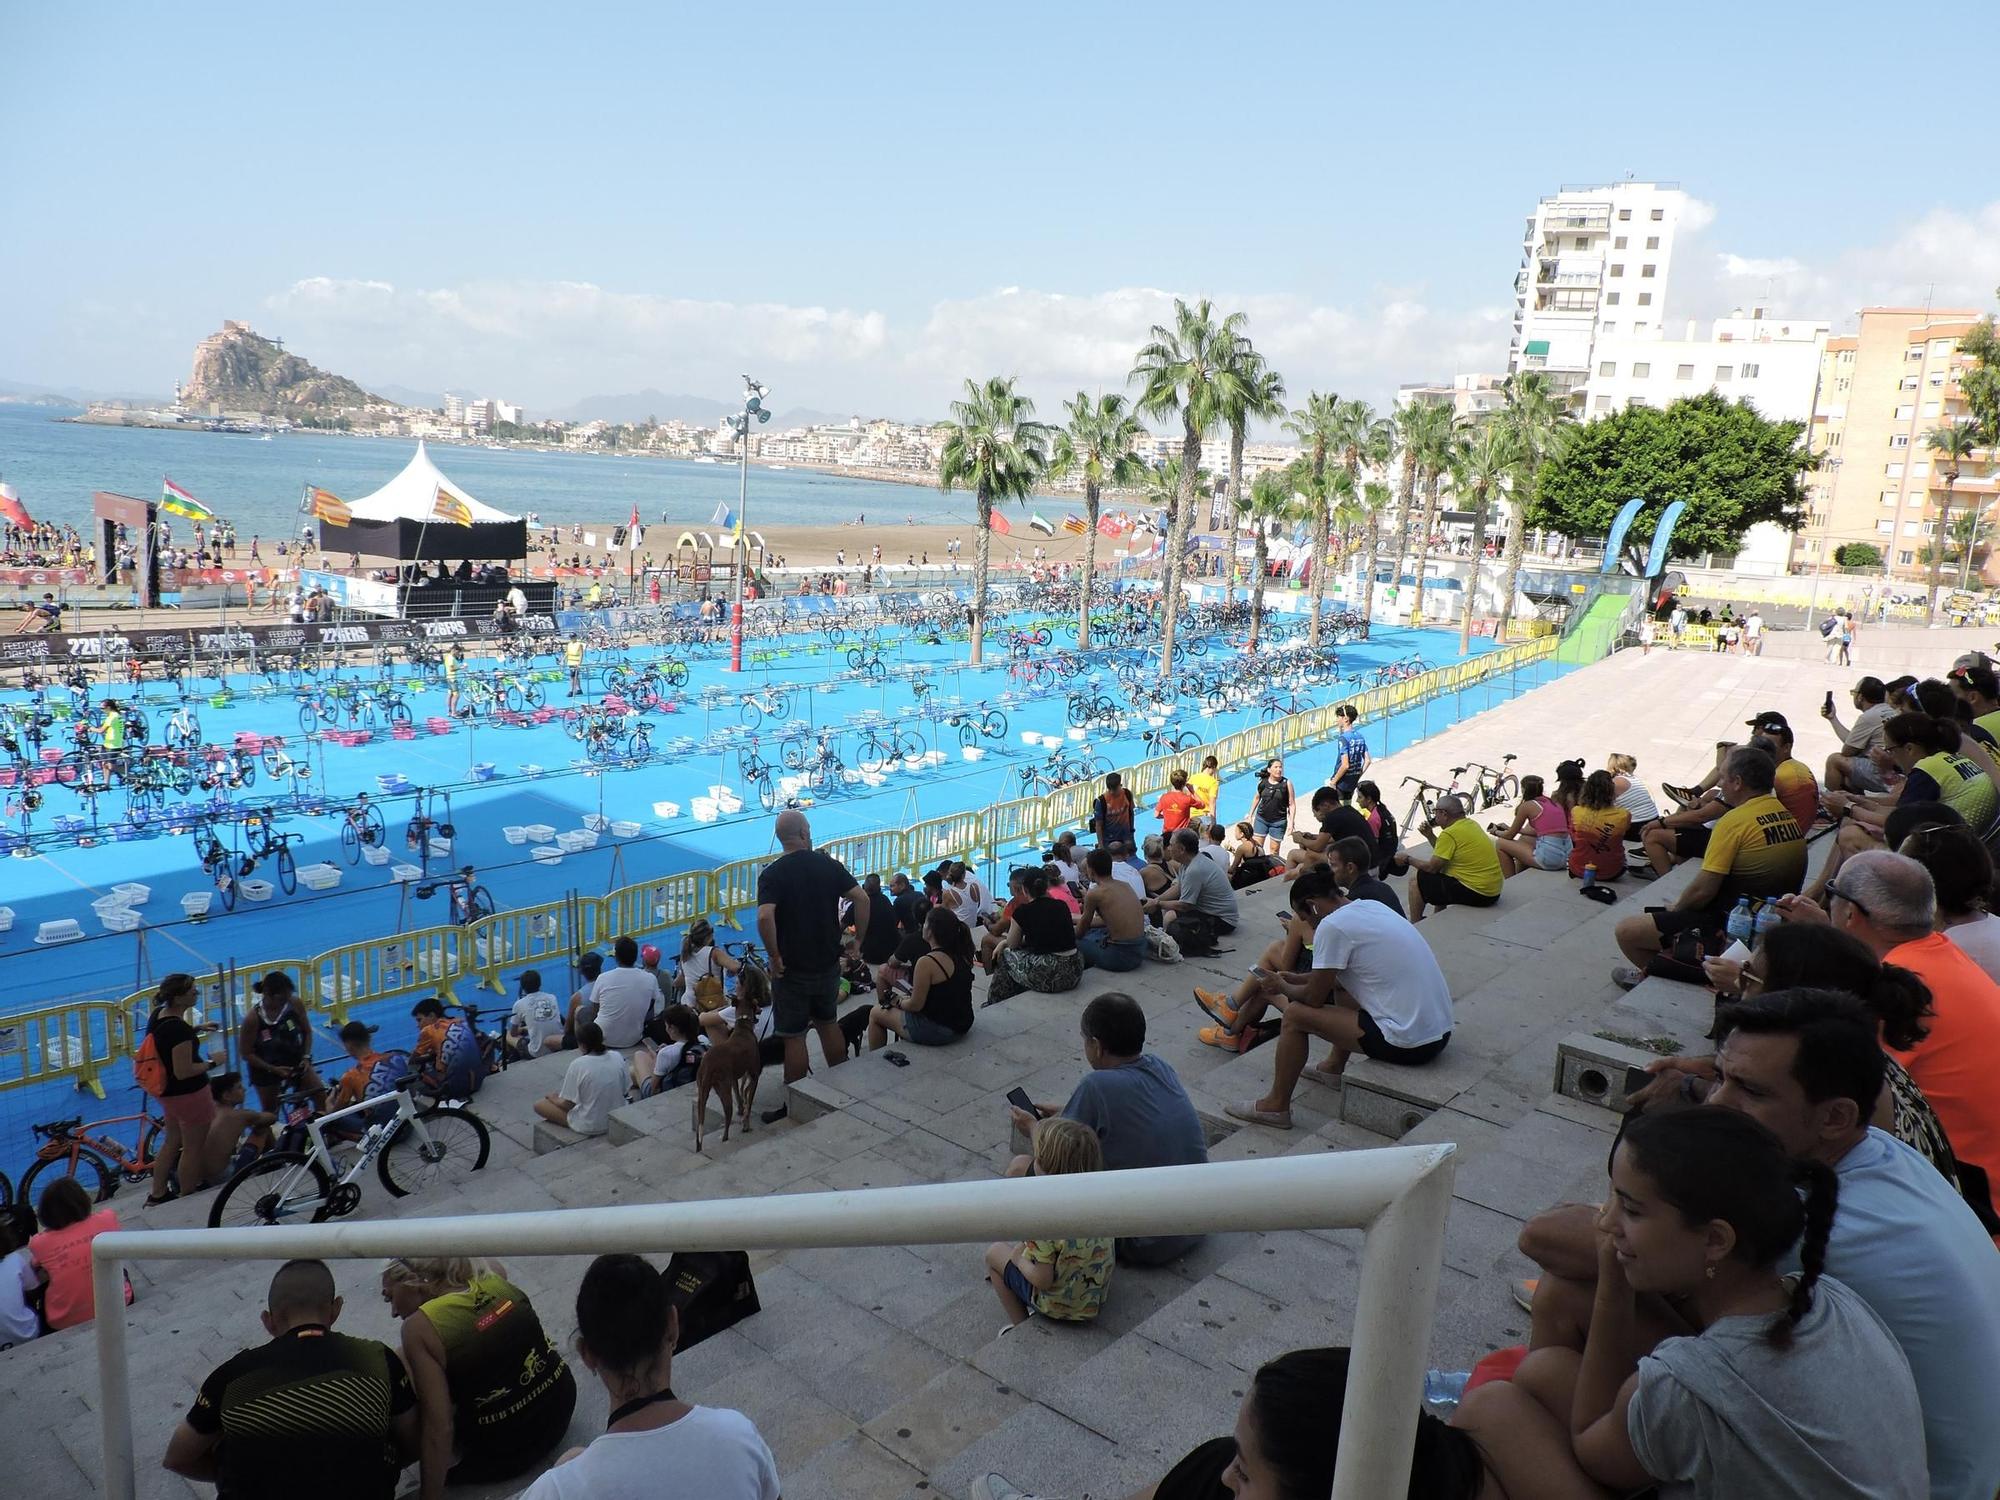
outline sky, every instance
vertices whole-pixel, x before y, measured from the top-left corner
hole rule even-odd
[[[2000,6],[1941,0],[1922,15],[1933,62],[1918,75],[1882,72],[1882,53],[1910,40],[1879,4],[1689,3],[1551,12],[1455,3],[1348,5],[891,4],[339,6],[0,3],[0,379],[50,387],[165,394],[223,318],[241,318],[317,364],[370,385],[500,396],[546,412],[588,396],[649,389],[732,399],[747,371],[772,387],[772,405],[921,419],[940,415],[968,376],[1013,375],[1047,413],[1076,389],[1123,389],[1132,354],[1178,295],[1237,310],[1296,398],[1311,388],[1388,404],[1400,383],[1503,368],[1522,223],[1540,195],[1623,178],[1678,181],[1701,205],[1676,259],[1666,318],[1708,318],[1752,302],[1843,326],[1863,304],[1910,301],[1991,309],[2000,281],[2000,180],[1961,121],[1984,107],[1954,87],[1952,59],[1994,56]]]

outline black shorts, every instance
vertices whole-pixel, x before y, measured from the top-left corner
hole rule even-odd
[[[1709,826],[1683,827],[1674,829],[1676,853],[1684,858],[1693,858],[1704,854],[1708,846],[1712,831]]]
[[[1413,1066],[1427,1063],[1437,1057],[1448,1043],[1451,1033],[1415,1047],[1405,1047],[1389,1042],[1382,1034],[1374,1018],[1364,1009],[1358,1011],[1361,1039],[1360,1049],[1365,1056],[1380,1062]]]
[[[1446,874],[1419,870],[1417,874],[1418,891],[1427,905],[1440,909],[1453,905],[1477,907],[1490,907],[1497,903],[1499,893],[1483,894],[1472,891],[1455,877]]]
[[[1726,930],[1727,913],[1708,908],[1677,910],[1665,908],[1648,909],[1647,915],[1653,919],[1657,930],[1663,939],[1671,939],[1683,932],[1721,933]]]

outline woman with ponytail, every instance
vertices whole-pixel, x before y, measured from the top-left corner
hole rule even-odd
[[[1832,793],[1822,800],[1828,812],[1842,819],[1833,850],[1813,894],[1819,899],[1848,856],[1867,849],[1884,847],[1887,818],[1899,806],[1943,802],[1971,829],[1984,832],[2000,813],[2000,791],[1990,773],[1994,764],[1981,745],[1963,738],[1957,719],[1918,712],[1897,714],[1882,725],[1889,759],[1903,775],[1898,791],[1891,793]]]
[[[1484,1386],[1468,1394],[1456,1421],[1476,1438],[1508,1500],[1600,1495],[1657,1485],[1663,1500],[1923,1500],[1929,1493],[1922,1416],[1908,1362],[1882,1320],[1846,1286],[1821,1274],[1838,1197],[1836,1175],[1821,1161],[1788,1157],[1777,1136],[1737,1109],[1703,1108],[1629,1115],[1611,1156],[1611,1191],[1598,1215],[1598,1281],[1585,1349],[1539,1348],[1523,1362],[1512,1384]],[[1640,1298],[1667,1298],[1694,1330],[1645,1349]],[[1782,1274],[1794,1246],[1800,1271]]]

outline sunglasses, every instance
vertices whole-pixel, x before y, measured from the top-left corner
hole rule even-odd
[[[1847,901],[1852,906],[1866,919],[1870,916],[1869,908],[1834,883],[1830,882],[1825,887],[1825,894],[1831,899],[1835,898]]]

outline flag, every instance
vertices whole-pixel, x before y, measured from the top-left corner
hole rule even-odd
[[[712,525],[740,536],[740,520],[732,509],[723,502],[719,502],[711,519]]]
[[[463,499],[447,490],[441,484],[436,487],[433,507],[429,518],[447,524],[470,526],[473,522],[472,514]]]
[[[27,529],[33,526],[33,521],[14,488],[8,484],[0,481],[0,518],[17,527]]]
[[[1038,513],[1032,513],[1029,522],[1030,529],[1046,536],[1053,536],[1055,529],[1054,525]]]
[[[634,502],[628,527],[628,548],[636,550],[642,541],[643,533],[636,502]]]
[[[1005,516],[996,510],[991,514],[990,529],[991,533],[997,535],[1004,535],[1011,534],[1011,525]]]
[[[1099,533],[1107,538],[1114,539],[1124,535],[1131,528],[1131,521],[1127,512],[1117,511],[1101,518],[1098,524]]]
[[[352,522],[352,513],[347,504],[329,491],[315,487],[311,492],[309,506],[310,513],[317,521],[338,525],[346,525]]]
[[[214,512],[184,489],[167,479],[163,479],[163,494],[158,508],[171,514],[195,521],[214,522],[217,518]]]
[[[1072,514],[1065,517],[1061,524],[1061,529],[1067,534],[1079,536],[1088,534],[1091,528],[1081,517]]]

